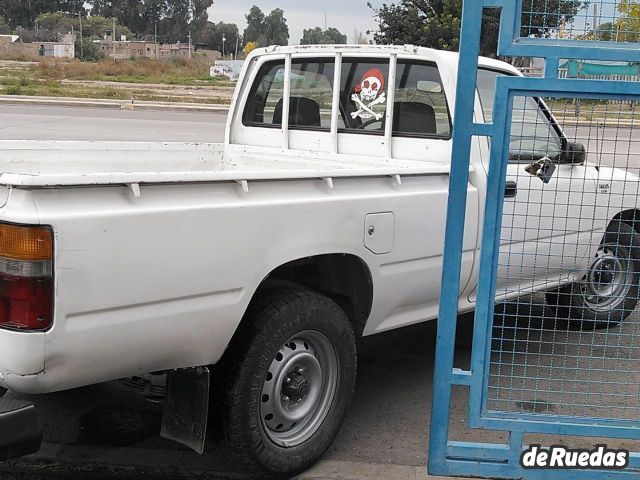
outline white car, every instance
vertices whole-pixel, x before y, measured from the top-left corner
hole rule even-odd
[[[208,374],[205,366],[211,366],[211,410],[242,466],[271,474],[293,474],[311,466],[331,443],[349,406],[356,380],[356,340],[360,337],[434,319],[438,312],[451,154],[452,116],[456,93],[457,54],[422,48],[386,46],[306,46],[260,49],[247,58],[229,113],[224,144],[178,144],[2,141],[0,149],[0,386],[19,392],[42,394],[153,372],[171,372],[164,434],[202,450],[203,427],[187,432],[185,417],[201,426],[206,414],[180,411],[179,395],[192,395],[195,405],[207,406]],[[638,285],[639,234],[635,231],[636,200],[615,192],[622,184],[639,181],[625,171],[587,165],[582,147],[567,140],[541,99],[521,99],[536,120],[521,119],[508,179],[503,238],[518,273],[499,272],[498,301],[536,291],[548,291],[560,314],[589,328],[619,322],[635,308],[637,297],[624,285]],[[472,146],[459,304],[460,312],[474,310],[479,246],[486,193],[489,141],[476,136]],[[520,74],[507,63],[481,58],[475,121],[490,121],[496,76]],[[523,170],[543,157],[557,167],[546,183]],[[533,201],[557,205],[554,217],[526,210]],[[622,277],[603,274],[609,264],[624,269]],[[526,128],[545,129],[545,143]],[[518,218],[535,223],[536,228],[520,228]],[[541,256],[548,260],[542,273],[534,261]],[[567,259],[557,250],[561,247],[576,254]]]

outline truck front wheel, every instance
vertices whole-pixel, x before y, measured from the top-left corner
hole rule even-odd
[[[640,236],[631,226],[615,220],[609,226],[596,255],[588,271],[581,281],[567,285],[555,291],[547,293],[547,302],[555,311],[558,318],[567,319],[571,327],[583,330],[591,330],[611,327],[617,325],[630,315],[638,303],[640,276]]]
[[[214,386],[218,389],[220,411],[215,413],[222,414],[222,427],[232,452],[237,455],[247,470],[278,476],[292,475],[307,469],[319,459],[336,435],[351,401],[356,379],[356,350],[353,329],[343,310],[326,296],[304,290],[287,289],[269,291],[251,305],[226,358],[214,371]]]

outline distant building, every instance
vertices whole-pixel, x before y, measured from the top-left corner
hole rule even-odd
[[[191,47],[187,44],[182,44],[178,43],[176,44],[164,44],[160,46],[160,58],[162,59],[185,58],[189,58],[193,55],[195,51],[192,45]]]
[[[120,41],[102,40],[97,42],[103,54],[113,58],[124,59],[144,57],[149,58],[159,58],[160,45],[154,42],[136,41],[130,41],[124,40]]]
[[[22,56],[39,57],[74,58],[75,54],[75,35],[69,34],[63,37],[60,42],[44,42],[22,43],[17,35],[0,35],[0,57],[11,56],[9,57]]]
[[[16,42],[21,38],[17,35],[6,35],[2,34],[4,35],[0,35],[0,43],[12,43]]]
[[[195,51],[193,47],[186,44],[159,44],[152,42],[123,40],[115,42],[109,39],[105,39],[96,42],[105,56],[121,59],[140,58],[140,57],[164,59],[167,60],[175,58],[188,58],[194,55]]]

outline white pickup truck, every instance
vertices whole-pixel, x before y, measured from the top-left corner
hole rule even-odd
[[[268,474],[291,474],[307,468],[319,458],[335,436],[352,397],[356,376],[357,338],[437,318],[451,153],[452,119],[458,65],[456,54],[408,46],[312,46],[260,49],[247,58],[229,113],[224,144],[179,144],[0,141],[0,386],[17,392],[43,394],[150,372],[170,372],[164,433],[201,451],[207,410],[245,467]],[[587,327],[620,322],[635,308],[640,238],[633,228],[637,208],[634,196],[616,195],[615,189],[638,180],[625,171],[585,164],[584,148],[568,140],[541,99],[527,98],[521,104],[533,110],[535,121],[521,120],[513,140],[519,149],[509,166],[505,214],[535,227],[507,223],[502,229],[519,275],[499,285],[499,301],[543,289],[556,301],[558,313]],[[489,140],[478,136],[472,146],[459,306],[461,312],[474,309],[482,213],[485,205]],[[482,58],[475,121],[490,121],[496,76],[520,74],[506,63]],[[556,164],[548,184],[524,172],[527,164],[544,157]],[[555,204],[555,216],[527,210],[532,202]],[[606,266],[624,268],[623,275],[605,275]],[[189,396],[196,408],[185,412],[184,398]],[[600,203],[603,182],[612,188]],[[12,412],[0,413],[0,429],[7,420]],[[534,259],[543,257],[546,268],[541,272]],[[578,253],[563,257],[559,249]],[[211,402],[209,408],[209,369],[211,373]]]

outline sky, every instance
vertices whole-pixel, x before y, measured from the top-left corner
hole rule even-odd
[[[304,29],[319,26],[324,28],[326,10],[327,27],[335,27],[348,37],[349,42],[353,42],[354,28],[360,31],[375,30],[376,26],[372,10],[367,7],[367,0],[225,0],[215,0],[214,4],[208,11],[210,21],[217,23],[221,21],[237,24],[241,33],[246,27],[246,21],[244,16],[254,4],[260,7],[266,15],[274,8],[280,8],[284,10],[290,34],[289,45],[297,45],[302,37]],[[384,0],[368,0],[375,6],[380,6]],[[385,0],[389,3],[393,3],[393,0]]]

